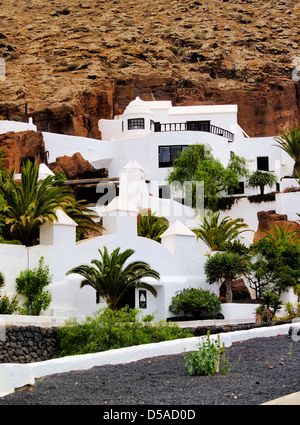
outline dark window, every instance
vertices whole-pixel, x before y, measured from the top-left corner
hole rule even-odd
[[[265,171],[269,171],[269,157],[257,157],[257,170]]]
[[[210,121],[188,121],[187,123],[187,127],[186,129],[190,131],[204,131],[209,132],[210,130]]]
[[[235,188],[233,192],[233,194],[244,194],[244,182],[239,182],[239,187]]]
[[[165,199],[170,199],[170,190],[168,185],[161,185],[163,186],[159,186],[159,198],[162,199],[162,198]]]
[[[144,118],[136,118],[134,119],[128,119],[128,130],[143,129],[145,128],[145,122]]]
[[[173,165],[173,161],[180,156],[180,153],[188,146],[186,145],[178,145],[176,146],[160,146],[159,149],[159,167],[161,168],[165,167],[169,167]]]

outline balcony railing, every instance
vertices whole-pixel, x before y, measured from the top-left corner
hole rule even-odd
[[[197,125],[188,125],[191,123],[160,123],[154,122],[156,123],[152,123],[152,128],[155,132],[159,132],[182,131],[200,131],[209,132],[218,135],[227,139],[232,142],[234,141],[234,134],[224,129],[214,125],[209,124]]]

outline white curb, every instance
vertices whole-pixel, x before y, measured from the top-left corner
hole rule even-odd
[[[34,385],[36,379],[45,376],[79,370],[85,370],[97,366],[127,363],[147,358],[166,355],[183,353],[186,351],[192,351],[197,349],[199,344],[207,336],[193,337],[136,346],[111,350],[103,352],[64,357],[40,362],[23,364],[6,363],[0,364],[0,398],[13,392],[17,388],[27,385]],[[220,343],[228,347],[233,343],[259,337],[268,337],[280,335],[287,335],[291,324],[257,328],[244,331],[236,331],[225,333],[211,335],[211,339],[215,340],[220,336]]]

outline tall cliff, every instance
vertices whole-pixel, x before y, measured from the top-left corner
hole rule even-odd
[[[0,5],[1,24],[0,31],[0,66],[0,115],[9,119],[24,120],[26,102],[28,110],[39,130],[101,138],[96,124],[100,118],[110,118],[122,112],[128,103],[138,95],[145,100],[172,100],[174,105],[225,103],[238,103],[238,122],[250,136],[274,135],[285,129],[300,124],[300,88],[298,78],[292,78],[293,60],[300,58],[299,0],[293,0],[205,0],[77,0],[27,1],[1,0]]]

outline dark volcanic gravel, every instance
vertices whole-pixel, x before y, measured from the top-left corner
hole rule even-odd
[[[34,387],[26,387],[18,390],[14,393],[0,399],[0,405],[127,405],[213,405],[256,405],[300,390],[300,342],[294,342],[290,336],[258,338],[236,343],[225,350],[231,364],[235,363],[241,354],[241,358],[235,369],[226,375],[200,376],[189,376],[187,372],[181,355],[175,355],[151,358],[126,364],[95,367],[89,370],[52,375],[36,381]]]

